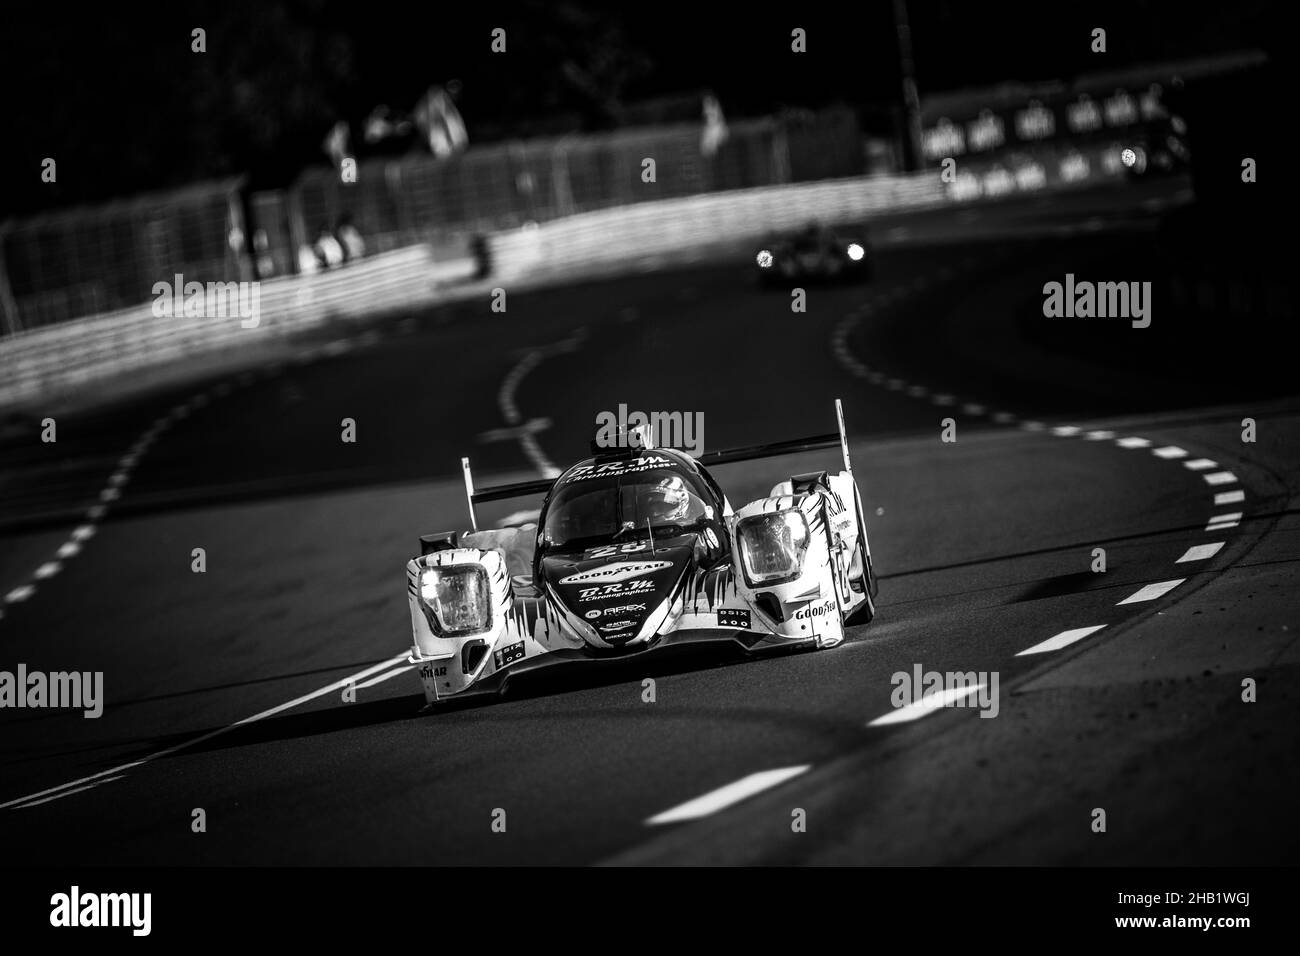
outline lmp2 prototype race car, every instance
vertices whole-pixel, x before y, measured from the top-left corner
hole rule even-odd
[[[853,279],[869,280],[874,274],[873,261],[865,236],[856,238],[839,235],[816,224],[810,224],[800,231],[789,236],[770,238],[755,256],[758,283],[765,287],[788,285],[791,281]]]
[[[877,587],[859,491],[851,469],[841,407],[837,399],[838,433],[693,457],[679,450],[655,447],[645,432],[576,464],[555,478],[475,491],[467,459],[462,459],[473,531],[421,536],[421,555],[407,562],[408,595],[414,640],[409,662],[417,666],[427,704],[471,693],[500,693],[512,675],[559,662],[623,659],[673,645],[721,642],[754,654],[782,649],[831,647],[844,641],[846,625],[868,623],[874,615]],[[706,466],[839,446],[844,470],[794,475],[776,483],[770,494],[735,511]],[[475,506],[482,502],[545,493],[537,524],[478,531]]]

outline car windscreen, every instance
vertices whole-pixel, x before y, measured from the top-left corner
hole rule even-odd
[[[654,534],[668,535],[692,530],[713,516],[713,510],[679,472],[668,469],[652,469],[631,474],[588,479],[560,488],[548,505],[542,540],[543,547],[582,547],[599,545],[614,540],[634,540]]]

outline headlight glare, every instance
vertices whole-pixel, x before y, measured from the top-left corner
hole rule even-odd
[[[429,568],[421,576],[421,598],[434,614],[442,636],[458,636],[488,631],[491,621],[491,597],[486,570],[478,563]]]
[[[855,242],[849,244],[846,251],[849,258],[853,261],[859,261],[865,256],[865,249],[859,244]]]
[[[740,546],[740,554],[746,578],[754,585],[777,582],[795,577],[799,574],[808,545],[809,531],[805,516],[799,510],[786,510],[769,514],[753,515],[743,519],[737,524],[737,536]]]

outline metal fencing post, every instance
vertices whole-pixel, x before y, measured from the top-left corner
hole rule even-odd
[[[555,143],[552,152],[552,179],[556,212],[560,216],[571,215],[574,211],[574,200],[570,180],[570,171],[566,141],[570,137],[563,137]]]
[[[16,333],[19,329],[19,318],[8,275],[8,267],[6,255],[6,245],[10,224],[6,222],[0,225],[0,335],[10,335]]]

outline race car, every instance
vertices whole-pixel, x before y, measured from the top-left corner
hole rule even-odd
[[[850,279],[870,279],[874,271],[872,259],[865,236],[854,238],[838,235],[816,224],[811,224],[793,235],[769,239],[754,257],[759,285],[766,287],[786,285],[796,281]]]
[[[867,623],[874,617],[877,585],[858,486],[851,470],[841,404],[836,400],[838,431],[810,438],[692,456],[680,450],[655,447],[645,430],[572,466],[556,478],[475,491],[467,458],[462,460],[472,530],[421,536],[421,554],[407,562],[407,588],[414,643],[408,661],[416,667],[427,704],[479,693],[501,693],[511,676],[559,662],[620,660],[675,645],[719,642],[752,654],[796,648],[827,648],[843,642],[846,626]],[[714,465],[839,446],[844,470],[793,475],[775,483],[769,494],[735,511],[708,468]],[[537,521],[517,527],[478,530],[476,512],[481,503],[544,493]]]
[[[1190,167],[1191,158],[1186,136],[1188,127],[1180,116],[1172,115],[1143,128],[1133,141],[1126,144],[1121,151],[1121,161],[1126,179],[1135,180],[1186,173]]]

